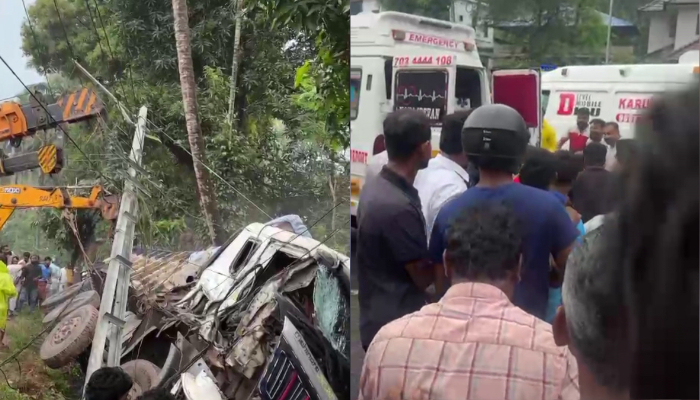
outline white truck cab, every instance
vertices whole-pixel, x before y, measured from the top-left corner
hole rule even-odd
[[[682,90],[693,84],[698,85],[698,66],[690,64],[639,64],[627,65],[566,66],[542,74],[542,102],[547,122],[555,129],[558,139],[564,136],[576,123],[576,110],[583,107],[588,108],[592,119],[596,118],[608,122],[615,122],[619,125],[621,138],[633,138],[638,123],[650,106],[653,97],[668,91]]]
[[[520,111],[535,133],[539,132],[540,119],[539,72],[528,70],[494,72],[492,78],[482,64],[476,46],[474,29],[468,26],[397,12],[361,13],[351,17],[351,198],[352,226],[356,226],[354,219],[367,165],[372,156],[373,145],[377,136],[383,133],[383,121],[388,113],[404,108],[418,109],[431,119],[433,156],[438,153],[442,119],[448,114],[496,102],[510,105]],[[496,97],[492,97],[492,79],[494,88],[501,87]],[[539,135],[534,134],[533,142],[539,142]]]

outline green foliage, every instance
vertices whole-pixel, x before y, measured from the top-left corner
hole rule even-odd
[[[487,9],[485,10],[487,19],[494,25],[517,23],[524,26],[504,29],[499,39],[509,45],[515,54],[498,65],[502,67],[528,67],[537,66],[543,63],[550,63],[558,65],[571,65],[583,63],[595,64],[604,59],[604,51],[606,36],[606,28],[599,15],[595,12],[593,0],[566,0],[562,1],[546,0],[533,0],[515,3],[504,0],[489,0]]]
[[[232,127],[226,120],[233,47],[235,4],[229,0],[192,0],[188,2],[193,60],[201,125],[210,167],[221,179],[214,177],[223,226],[229,233],[251,222],[268,220],[265,214],[298,213],[310,225],[340,201],[349,201],[346,183],[350,164],[339,155],[349,144],[348,118],[349,6],[346,1],[245,1],[236,105],[238,120]],[[206,230],[199,209],[192,164],[185,127],[172,22],[172,6],[169,1],[115,0],[97,1],[109,42],[109,49],[93,0],[88,11],[83,0],[58,0],[64,22],[71,17],[68,35],[76,57],[95,75],[135,114],[139,105],[148,105],[149,133],[155,140],[146,140],[142,171],[137,174],[139,209],[137,236],[138,245],[177,248],[180,236],[193,236],[197,246],[207,245]],[[117,194],[121,189],[134,130],[108,102],[109,114],[105,125],[96,121],[69,126],[69,134],[83,149],[87,157],[64,141],[69,166],[54,181],[63,184],[90,184],[98,182]],[[23,49],[38,70],[48,69],[66,77],[77,77],[52,0],[39,0],[28,10],[41,44],[37,45],[26,22],[23,27]],[[329,216],[312,228],[312,233],[329,232],[334,220]],[[46,214],[42,227],[63,234],[68,233]],[[347,237],[338,234],[330,241],[344,249]],[[350,208],[346,205],[337,206],[337,225]],[[296,83],[297,70],[305,65],[303,86]],[[105,230],[98,222],[94,236],[101,236]],[[96,30],[103,39],[98,44]],[[329,181],[335,185],[335,197]]]
[[[380,2],[382,10],[403,12],[443,20],[450,20],[450,8],[453,1],[447,0],[381,0]]]

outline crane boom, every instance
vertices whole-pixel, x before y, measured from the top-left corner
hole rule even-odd
[[[21,185],[0,186],[0,231],[16,209],[27,208],[85,209],[91,209],[100,210],[104,220],[116,220],[118,207],[118,198],[114,196],[105,196],[102,187],[93,185],[89,197],[70,196],[65,188],[58,187],[54,188],[44,188]]]
[[[32,136],[40,131],[57,127],[62,124],[74,123],[95,118],[105,112],[104,105],[93,89],[83,88],[79,90],[61,97],[54,103],[45,105],[42,93],[36,92],[30,99],[29,104],[23,105],[13,101],[0,103],[0,143],[8,139],[13,146],[18,147],[24,137]],[[57,149],[55,145],[46,145],[37,151],[10,157],[0,156],[0,176],[12,175],[17,172],[39,168],[46,174],[59,173],[63,166],[63,157],[61,149]]]

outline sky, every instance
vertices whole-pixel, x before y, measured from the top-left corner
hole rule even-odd
[[[23,56],[21,48],[21,39],[20,32],[21,26],[26,18],[21,0],[0,0],[0,39],[0,55],[10,66],[24,83],[28,85],[38,83],[44,81],[43,77],[33,69],[27,67],[28,58]],[[17,95],[22,92],[23,88],[22,84],[15,78],[5,65],[0,62],[0,100]],[[25,4],[29,7],[36,0],[25,0]]]

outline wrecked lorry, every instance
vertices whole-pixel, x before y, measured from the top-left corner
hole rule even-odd
[[[348,399],[350,362],[350,259],[313,239],[257,222],[248,226],[223,246],[199,252],[148,252],[132,256],[131,288],[122,338],[122,366],[135,380],[133,396],[156,386],[165,387],[187,399],[265,399]],[[67,329],[84,329],[78,336],[86,338],[95,325],[76,323],[73,315],[83,308],[94,308],[94,297],[91,293],[91,302],[67,314],[50,333],[46,340],[54,345],[71,336]],[[90,344],[82,340],[80,349],[71,349],[72,360],[84,358]],[[92,278],[92,290],[99,293],[101,280]],[[60,362],[46,365],[57,368],[70,356]]]

